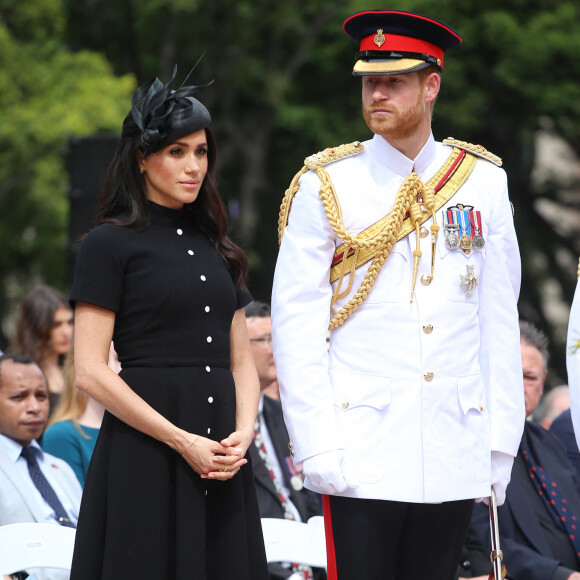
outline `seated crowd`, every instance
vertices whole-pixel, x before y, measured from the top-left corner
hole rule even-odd
[[[47,339],[38,343],[35,356],[20,352],[0,354],[0,525],[24,522],[45,522],[76,527],[84,480],[104,411],[101,405],[75,388],[69,314],[68,306],[57,296],[43,316],[51,318]],[[501,545],[510,580],[580,580],[580,533],[576,534],[576,516],[580,517],[580,456],[571,421],[567,386],[556,387],[543,396],[548,367],[548,340],[542,332],[527,322],[520,322],[521,348],[527,420],[504,503],[498,510]],[[301,465],[294,465],[288,448],[289,438],[283,418],[272,351],[270,309],[268,304],[255,301],[246,306],[248,333],[260,382],[261,394],[253,444],[249,449],[254,467],[254,476],[261,517],[286,519],[305,522],[313,516],[322,515],[321,496],[304,488]],[[457,571],[456,579],[472,578],[487,579],[490,572],[490,539],[488,506],[477,502]],[[269,563],[270,578],[277,579],[327,578],[325,571],[294,562]],[[112,344],[109,366],[119,372],[120,367]],[[61,571],[52,571],[41,576],[50,580],[68,577]],[[13,577],[24,578],[35,572],[28,570]],[[43,288],[40,297],[53,296],[48,289]],[[12,344],[21,345],[32,341],[20,339]],[[57,380],[55,368],[62,372],[62,380]],[[47,354],[49,344],[55,351]]]

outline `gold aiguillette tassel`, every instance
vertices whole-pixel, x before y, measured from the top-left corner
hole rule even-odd
[[[413,270],[412,284],[410,302],[411,304],[413,302],[414,290],[416,283],[420,259],[422,255],[420,247],[420,221],[423,215],[421,207],[418,202],[414,202],[410,209],[409,209],[411,221],[415,227],[416,231],[416,248],[413,252],[414,259]]]
[[[440,228],[436,221],[435,206],[435,193],[433,189],[428,189],[423,192],[423,204],[431,213],[433,222],[430,228],[431,232],[431,271],[430,275],[424,275],[421,279],[422,285],[429,285],[432,281],[434,277],[434,270],[438,232]]]

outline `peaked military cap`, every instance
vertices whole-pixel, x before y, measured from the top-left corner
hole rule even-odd
[[[353,70],[353,75],[398,74],[413,72],[434,64],[441,72],[443,68],[444,52],[461,44],[461,36],[446,24],[435,19],[413,13],[391,10],[369,10],[354,14],[344,21],[344,31],[354,39],[360,42],[360,50],[356,54],[356,60]]]

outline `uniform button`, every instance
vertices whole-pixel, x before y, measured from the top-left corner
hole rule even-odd
[[[210,370],[210,366],[206,366],[205,368],[206,372],[207,372],[209,373],[211,369]]]
[[[429,234],[428,228],[422,227],[420,229],[420,237],[423,238],[427,237]]]
[[[194,255],[194,251],[192,250],[188,250],[188,254],[192,256]]]
[[[484,408],[483,405],[480,405],[479,409],[481,413],[482,411],[483,413]]]
[[[206,340],[207,340],[208,343],[211,343],[212,341],[212,337],[210,336],[208,336]]]
[[[210,312],[210,308],[209,306],[205,306],[205,312],[208,313]]]
[[[206,277],[205,275],[201,275],[200,277],[201,281],[205,282],[206,281]]]
[[[208,401],[210,404],[213,403],[213,397],[209,396],[211,397],[208,397]]]
[[[345,409],[347,409],[349,406],[349,402],[346,401],[342,403],[342,407]]]
[[[177,234],[181,236],[183,233],[182,229],[177,229]]]
[[[433,325],[430,323],[426,323],[428,324],[423,325],[423,329],[424,333],[429,334],[431,334],[433,330]]]
[[[424,378],[427,382],[431,382],[432,381],[434,377],[434,373],[432,371],[428,371],[424,373]]]

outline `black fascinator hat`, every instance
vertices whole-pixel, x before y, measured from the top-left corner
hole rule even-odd
[[[135,122],[142,132],[141,145],[144,157],[149,153],[155,152],[184,136],[208,127],[211,122],[211,116],[205,106],[193,96],[213,83],[212,81],[206,85],[194,86],[184,86],[195,67],[191,71],[177,91],[172,89],[177,71],[176,65],[172,77],[168,83],[164,85],[158,78],[149,81],[140,86],[134,93],[132,99],[132,114]]]

